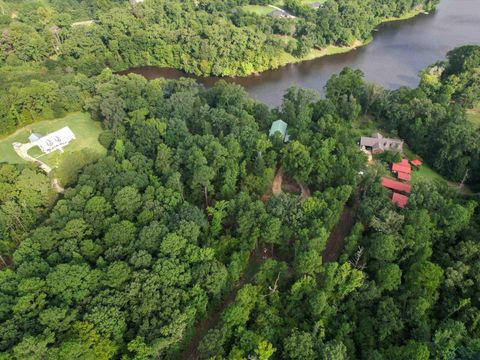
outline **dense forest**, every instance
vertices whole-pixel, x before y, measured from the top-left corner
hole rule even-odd
[[[286,8],[299,16],[294,19],[280,19],[253,14],[244,10],[247,0],[202,1],[198,2],[169,0],[139,2],[118,0],[62,0],[36,1],[0,0],[0,136],[11,133],[18,128],[35,121],[60,117],[69,112],[81,110],[88,90],[82,84],[84,76],[98,75],[105,67],[118,71],[137,66],[152,65],[176,68],[196,75],[242,76],[274,68],[302,58],[315,49],[323,49],[328,45],[345,46],[369,38],[372,31],[382,20],[400,16],[413,10],[433,8],[438,1],[420,0],[327,1],[319,10],[301,6],[295,1],[286,1]]]
[[[105,66],[117,70],[149,64],[176,68],[198,75],[241,76],[277,67],[285,63],[285,53],[302,58],[313,48],[321,49],[328,45],[349,46],[355,41],[368,39],[374,27],[384,19],[401,16],[415,9],[432,9],[438,0],[371,0],[366,2],[357,0],[328,1],[318,11],[302,5],[296,0],[286,2],[286,7],[299,16],[294,19],[278,19],[249,13],[241,7],[248,4],[248,0],[160,1],[79,0],[61,1],[21,1],[3,0],[0,21],[5,27],[0,40],[0,65],[16,65],[23,62],[44,63],[48,66],[69,67],[89,75],[99,73]],[[94,23],[82,24],[79,20],[92,19]]]
[[[419,88],[387,91],[363,81],[361,72],[347,69],[331,78],[326,87],[326,100],[311,91],[292,88],[286,92],[282,106],[273,110],[250,99],[241,87],[220,82],[208,90],[191,80],[146,80],[138,75],[119,76],[106,69],[97,76],[74,74],[53,82],[34,84],[52,92],[31,89],[27,98],[39,114],[81,108],[104,126],[99,140],[108,150],[108,155],[86,166],[58,200],[48,187],[48,178],[32,168],[7,165],[0,166],[0,228],[2,261],[6,264],[0,273],[0,359],[173,359],[185,356],[198,321],[211,315],[227,295],[237,292],[232,304],[223,311],[217,324],[207,332],[194,352],[204,359],[474,359],[480,351],[480,260],[478,196],[463,193],[442,182],[416,183],[406,209],[395,208],[379,179],[387,172],[382,164],[367,166],[367,158],[357,148],[359,116],[375,116],[387,130],[400,135],[447,178],[467,181],[474,190],[478,184],[478,131],[470,127],[464,111],[479,102],[480,47],[463,47],[450,52],[447,61],[425,69]],[[327,242],[345,207],[357,208],[354,225],[339,256],[324,263]],[[289,143],[279,136],[267,137],[270,124],[280,118],[288,123]],[[272,181],[281,167],[289,189],[272,196]],[[431,134],[433,128],[450,139]]]

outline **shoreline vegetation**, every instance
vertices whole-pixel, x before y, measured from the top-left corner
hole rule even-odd
[[[373,33],[377,27],[387,23],[401,21],[405,21],[417,17],[426,11],[422,8],[412,10],[405,14],[399,17],[392,17],[386,18],[377,24],[370,37],[364,41],[357,39],[355,40],[352,45],[348,46],[329,45],[322,49],[316,49],[312,48],[308,54],[303,57],[298,58],[286,52],[282,56],[285,60],[278,65],[278,67],[259,71],[254,71],[248,74],[242,75],[220,77],[223,78],[242,78],[252,76],[257,76],[264,72],[268,71],[277,70],[291,64],[296,64],[321,58],[329,56],[332,56],[346,53],[368,45],[374,40]],[[194,75],[200,78],[212,76],[213,75],[200,75],[200,76],[179,70],[189,75]]]
[[[106,67],[117,73],[144,66],[154,66],[178,70],[197,77],[212,76],[220,78],[245,77],[292,64],[351,51],[372,41],[374,29],[383,22],[405,20],[419,14],[424,9],[431,10],[438,1],[416,0],[415,4],[402,7],[390,0],[387,6],[380,8],[376,5],[379,0],[366,4],[353,0],[347,0],[340,10],[334,1],[326,1],[321,9],[314,11],[293,0],[285,5],[298,19],[291,20],[257,16],[240,11],[231,13],[228,1],[214,1],[193,7],[185,3],[179,4],[171,0],[165,0],[158,2],[146,2],[134,6],[100,7],[91,13],[92,19],[99,19],[96,26],[71,26],[87,9],[78,9],[65,18],[60,15],[64,9],[58,4],[49,8],[40,7],[34,11],[26,5],[9,5],[6,10],[19,9],[17,18],[6,15],[1,19],[5,24],[8,35],[0,39],[0,61],[0,90],[5,91],[5,96],[0,97],[0,135],[8,134],[23,126],[40,121],[60,117],[64,114],[82,110],[80,106],[88,77],[99,75]],[[411,5],[414,9],[399,17],[388,17],[407,11]],[[195,33],[186,29],[201,28]],[[322,21],[326,18],[330,19],[329,24]]]
[[[177,70],[189,76],[193,76],[199,78],[217,77],[223,79],[246,78],[252,76],[258,76],[262,73],[269,71],[273,71],[278,70],[286,66],[319,59],[325,57],[348,53],[349,52],[368,45],[374,40],[373,33],[377,27],[390,22],[405,21],[417,17],[426,11],[422,8],[410,11],[399,17],[390,17],[384,19],[376,25],[370,37],[365,40],[356,39],[350,46],[329,45],[321,49],[311,48],[308,54],[299,58],[292,55],[284,51],[279,62],[276,66],[262,70],[253,70],[249,73],[245,74],[240,74],[232,76],[218,76],[210,74],[198,74],[174,67],[163,66],[152,64],[147,64],[133,67],[117,71],[115,72],[124,75],[129,74],[131,70],[149,66]]]

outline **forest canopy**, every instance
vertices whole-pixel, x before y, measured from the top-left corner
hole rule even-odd
[[[350,46],[357,40],[363,41],[370,37],[373,29],[383,20],[404,15],[412,11],[429,10],[437,4],[438,0],[368,0],[329,0],[318,10],[303,6],[296,0],[286,1],[285,7],[298,16],[294,19],[279,19],[253,14],[245,10],[243,6],[250,3],[246,0],[218,0],[188,1],[164,0],[158,1],[80,0],[58,1],[23,1],[3,0],[0,25],[4,27],[0,41],[0,66],[20,66],[26,63],[62,68],[71,68],[89,75],[97,74],[105,67],[119,70],[146,65],[155,65],[175,68],[197,75],[243,76],[277,67],[298,58],[302,58],[313,49],[322,49],[329,45]]]
[[[53,111],[61,97],[57,86],[67,89],[80,107],[103,125],[100,141],[108,150],[108,155],[85,167],[74,184],[57,200],[50,191],[48,178],[30,167],[0,166],[0,232],[3,257],[8,266],[0,271],[0,359],[127,359],[184,358],[194,353],[203,359],[452,359],[474,359],[480,351],[479,265],[480,260],[478,195],[462,193],[445,182],[420,182],[415,184],[406,209],[391,204],[390,195],[379,183],[386,170],[383,164],[366,166],[367,159],[357,146],[359,117],[376,116],[389,131],[396,132],[446,177],[459,182],[468,168],[467,180],[474,190],[478,185],[478,140],[462,143],[452,135],[455,150],[447,157],[434,138],[427,137],[433,128],[445,134],[467,134],[474,139],[479,134],[470,126],[465,114],[468,108],[479,103],[479,47],[463,47],[450,52],[447,61],[425,69],[419,88],[387,91],[365,82],[360,71],[346,68],[328,81],[325,100],[312,91],[292,88],[286,92],[281,106],[274,110],[250,99],[243,88],[220,81],[208,90],[191,80],[168,81],[161,79],[149,81],[138,75],[118,76],[108,69],[93,77],[77,74],[41,85],[55,90],[38,103],[40,111]],[[330,237],[346,208],[355,210],[354,222],[340,252],[327,261],[324,253]],[[210,316],[230,294],[234,302],[221,309],[218,322],[189,350],[197,322]],[[289,142],[268,133],[271,123],[279,118],[288,123]],[[277,195],[272,194],[272,182],[281,167],[286,184]]]

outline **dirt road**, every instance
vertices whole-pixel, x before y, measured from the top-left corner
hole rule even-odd
[[[33,162],[42,169],[45,173],[50,174],[53,169],[45,163],[33,157],[28,154],[28,150],[29,150],[36,145],[29,143],[24,144],[22,143],[13,143],[13,147],[15,151],[20,157],[26,161]],[[59,180],[57,178],[53,178],[51,183],[53,188],[55,192],[60,193],[64,193],[64,188],[60,186]]]
[[[333,229],[330,235],[325,249],[323,253],[322,252],[323,263],[338,260],[341,254],[343,247],[345,237],[348,236],[356,222],[356,217],[358,209],[360,205],[360,197],[358,191],[355,194],[355,202],[353,207],[345,206],[342,214],[340,219],[336,225]]]

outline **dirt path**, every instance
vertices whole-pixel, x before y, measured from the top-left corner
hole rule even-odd
[[[201,320],[196,324],[194,333],[185,350],[180,354],[178,358],[184,360],[194,360],[198,359],[198,346],[206,334],[218,324],[224,311],[233,303],[236,297],[238,290],[248,283],[252,282],[257,271],[262,262],[267,258],[274,258],[273,252],[257,247],[252,253],[249,260],[249,264],[245,273],[230,292],[219,305],[210,311],[206,318]],[[268,202],[272,195],[277,195],[282,193],[283,175],[283,169],[279,167],[272,182],[272,186],[268,190],[260,199],[264,202]]]
[[[197,322],[192,338],[189,340],[188,345],[178,358],[184,360],[195,360],[199,358],[198,349],[199,345],[204,336],[220,322],[223,313],[235,300],[238,290],[248,283],[252,282],[257,271],[260,266],[265,259],[270,258],[278,259],[273,255],[273,247],[270,251],[266,248],[262,248],[258,247],[252,253],[249,260],[249,264],[245,273],[219,305],[210,311],[206,318]],[[283,169],[279,167],[272,182],[272,186],[268,190],[261,198],[262,201],[266,202],[270,199],[272,195],[277,195],[282,193],[282,188],[284,177]],[[309,188],[300,184],[298,186],[301,191],[301,198],[305,199],[311,196]],[[277,260],[288,261],[285,259],[279,259]]]
[[[311,197],[311,192],[309,188],[303,184],[299,183],[299,185],[301,189],[301,195],[300,195],[302,200],[304,200],[310,197]]]
[[[96,20],[84,20],[86,21],[81,21],[72,23],[71,25],[72,27],[85,26],[90,26],[95,24],[96,22]]]
[[[283,169],[279,168],[276,173],[271,186],[261,197],[261,201],[265,203],[267,203],[272,196],[273,195],[277,195],[281,193],[282,193],[283,175]]]
[[[357,191],[355,194],[355,202],[353,207],[345,206],[342,214],[340,219],[334,228],[330,235],[325,249],[323,253],[322,252],[323,263],[334,261],[338,259],[342,251],[345,237],[348,236],[356,222],[356,216],[358,209],[360,205],[360,199],[359,194]]]
[[[193,337],[189,340],[188,347],[179,355],[178,359],[185,360],[195,360],[199,358],[198,347],[204,336],[220,322],[222,314],[232,304],[236,298],[237,293],[244,285],[253,281],[259,267],[264,260],[262,256],[261,249],[257,248],[252,253],[249,260],[249,264],[243,276],[234,286],[230,292],[219,305],[210,311],[206,318],[199,321],[195,327],[195,331]]]
[[[13,143],[13,147],[15,151],[20,157],[26,161],[34,163],[42,169],[45,173],[50,174],[53,169],[45,163],[33,157],[28,154],[28,150],[35,146],[34,144],[30,143],[23,144],[21,143]],[[52,178],[51,183],[52,187],[56,193],[64,193],[64,188],[60,186],[60,184],[57,178]]]
[[[283,169],[281,168],[280,167],[276,174],[272,184],[272,191],[273,195],[277,195],[281,193],[282,192],[283,174]]]
[[[19,143],[15,143],[14,142],[13,147],[15,151],[20,157],[26,161],[31,162],[33,162],[37,165],[45,172],[48,174],[52,171],[52,168],[48,166],[48,165],[37,159],[33,157],[28,154],[28,150],[35,146],[35,145],[31,143],[23,144]]]
[[[287,11],[279,7],[272,5],[267,5],[270,7],[276,10],[280,11],[284,13],[289,17],[291,18],[295,18],[297,17],[293,15]]]

